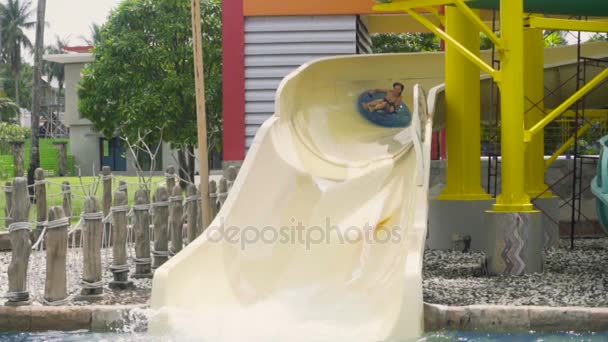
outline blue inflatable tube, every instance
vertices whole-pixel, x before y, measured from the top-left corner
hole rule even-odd
[[[402,102],[395,108],[394,112],[390,112],[387,108],[386,110],[370,111],[362,105],[377,100],[385,99],[384,98],[386,94],[383,92],[375,92],[370,90],[363,93],[358,97],[357,107],[362,116],[369,121],[379,126],[392,128],[407,127],[411,124],[412,116],[410,109]]]

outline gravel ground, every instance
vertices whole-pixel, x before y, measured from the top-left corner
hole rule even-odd
[[[576,250],[569,250],[569,241],[561,240],[559,249],[546,253],[545,273],[514,277],[487,277],[482,266],[484,258],[483,253],[465,253],[446,251],[425,251],[423,275],[424,299],[428,303],[451,305],[494,304],[499,305],[580,306],[591,307],[608,307],[608,238],[575,241]]]
[[[108,288],[108,283],[113,280],[113,276],[111,272],[108,268],[111,264],[112,260],[112,253],[111,249],[104,249],[102,252],[102,262],[104,286],[104,293],[102,297],[92,302],[84,301],[77,301],[74,298],[69,305],[88,305],[93,303],[98,305],[133,304],[144,304],[148,302],[150,295],[152,283],[152,279],[130,279],[134,284],[134,288],[127,290],[112,290]],[[34,300],[33,305],[40,305],[40,300],[44,293],[44,286],[46,274],[45,263],[46,255],[45,251],[39,251],[31,253],[28,277],[28,281],[30,296]],[[68,293],[77,297],[80,293],[80,282],[82,274],[82,256],[79,249],[70,249],[68,256]],[[8,280],[7,271],[11,258],[11,254],[10,253],[0,253],[0,299],[5,295],[8,290]],[[130,262],[130,274],[134,273],[135,268],[134,263]],[[0,300],[1,306],[5,300]]]
[[[482,253],[466,253],[431,250],[425,252],[423,275],[424,298],[425,302],[449,305],[497,304],[504,305],[580,306],[593,307],[608,307],[608,238],[576,241],[576,250],[569,250],[569,241],[562,240],[559,249],[546,253],[545,273],[514,277],[487,277],[482,265],[485,257]],[[112,279],[112,273],[107,269],[112,260],[111,249],[102,250],[104,287],[104,296],[93,303],[103,305],[126,304],[144,304],[149,301],[152,279],[131,279],[134,283],[135,289],[111,291],[107,285]],[[30,293],[34,300],[34,305],[40,305],[38,301],[43,296],[45,277],[45,252],[33,252],[31,256],[28,281]],[[78,249],[71,249],[68,258],[68,272],[69,294],[79,295],[82,264],[82,256]],[[7,269],[11,258],[10,253],[0,253],[0,297],[8,291]],[[70,305],[86,305],[91,303],[80,301],[72,301]],[[135,265],[131,264],[131,275],[134,271]]]

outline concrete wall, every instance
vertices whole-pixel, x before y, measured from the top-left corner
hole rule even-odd
[[[545,179],[547,184],[551,186],[553,193],[559,197],[559,206],[560,208],[558,217],[553,217],[558,221],[571,221],[571,207],[567,202],[571,199],[573,179],[571,173],[573,169],[573,159],[560,158],[548,169]],[[586,159],[583,161],[582,174],[582,188],[587,190],[582,193],[581,211],[584,216],[580,220],[590,219],[597,220],[597,216],[595,212],[595,199],[589,188],[590,183],[596,173],[597,160],[593,159]],[[430,196],[433,198],[440,194],[446,179],[445,173],[447,161],[433,161],[431,175],[431,187]],[[488,161],[485,157],[482,161],[482,185],[487,191]],[[498,193],[500,193],[500,166],[498,169]],[[493,183],[490,188],[493,189]]]
[[[98,174],[101,167],[100,162],[99,139],[100,137],[98,133],[92,131],[90,125],[72,125],[70,128],[70,153],[74,156],[75,160],[76,170],[80,167],[81,175],[86,176],[94,175],[92,173]]]
[[[69,127],[76,125],[91,125],[90,121],[86,119],[83,119],[78,111],[78,101],[77,86],[81,79],[81,71],[85,64],[83,63],[77,63],[73,64],[65,64],[65,124]]]

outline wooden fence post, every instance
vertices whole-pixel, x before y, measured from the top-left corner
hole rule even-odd
[[[211,215],[210,221],[213,221],[217,215],[219,210],[218,209],[218,201],[217,196],[218,198],[217,189],[217,183],[213,180],[212,179],[209,183],[209,203]]]
[[[223,177],[220,179],[218,195],[219,206],[220,210],[223,206],[228,196],[228,184],[227,179]]]
[[[126,289],[132,286],[134,284],[128,280],[129,267],[127,261],[127,213],[129,210],[127,198],[123,191],[118,190],[114,192],[114,205],[111,209],[113,228],[112,244],[113,248],[113,265],[109,268],[113,273],[114,280],[110,282],[109,287],[112,289]]]
[[[238,169],[233,165],[227,169],[226,173],[227,183],[227,187],[229,191],[232,187],[237,177],[238,173]]]
[[[110,166],[103,166],[102,171],[103,193],[103,212],[104,218],[110,216],[110,211],[112,204],[112,172]],[[104,240],[101,245],[107,247],[111,246],[112,237],[110,236],[111,228],[111,222],[106,222],[103,224],[104,228]]]
[[[103,192],[103,211],[104,217],[110,213],[110,209],[112,205],[112,172],[110,166],[103,166],[102,170]]]
[[[37,168],[35,171],[35,197],[37,212],[36,235],[36,239],[41,232],[44,224],[47,220],[47,207],[46,186],[46,182],[43,168]]]
[[[98,199],[94,197],[87,197],[85,200],[85,211],[83,215],[84,225],[82,232],[83,236],[83,266],[82,287],[81,294],[83,297],[98,296],[103,293],[102,268],[101,261],[101,249],[103,229],[102,221],[104,217],[102,211],[101,213]]]
[[[186,201],[187,205],[186,211],[187,219],[187,236],[188,244],[195,240],[197,236],[198,214],[198,209],[199,205],[198,198],[198,194],[196,186],[191,184],[187,188],[187,197]]]
[[[30,301],[29,292],[27,289],[27,273],[31,249],[30,232],[31,227],[28,221],[30,205],[29,194],[27,187],[27,178],[19,177],[14,179],[13,192],[13,212],[12,216],[13,222],[8,228],[12,247],[11,254],[11,261],[8,270],[9,289],[7,296],[8,300],[4,305],[11,306],[29,305]]]
[[[152,203],[153,211],[154,239],[154,248],[152,252],[153,260],[152,268],[157,269],[168,260],[169,253],[168,252],[168,220],[169,212],[168,208],[169,204],[168,199],[167,187],[161,186],[156,189],[154,199],[156,201]]]
[[[136,272],[132,277],[137,279],[140,278],[152,278],[150,252],[150,246],[149,213],[150,207],[149,192],[144,189],[138,189],[135,194],[135,200],[133,208],[134,215],[133,228],[135,239],[135,256]]]
[[[58,169],[59,176],[67,176],[68,174],[67,150],[67,142],[63,141],[58,141],[60,142],[55,142],[53,143],[58,150],[59,152],[59,171]]]
[[[181,251],[183,247],[183,208],[182,204],[183,200],[182,189],[178,186],[174,186],[172,195],[169,200],[170,200],[169,215],[169,228],[171,239],[171,247],[169,248],[169,252],[170,256],[173,256]]]
[[[197,207],[197,237],[201,235],[207,227],[204,226],[204,222],[203,205],[208,203],[203,203],[202,193],[200,184],[199,187],[197,194],[198,198]],[[207,185],[208,187],[208,182]]]
[[[12,153],[14,157],[15,169],[15,177],[23,177],[24,175],[24,142],[11,142],[10,144],[12,148]]]
[[[69,181],[64,181],[62,184],[62,195],[63,193],[62,207],[64,211],[65,216],[71,218],[72,216],[72,204],[71,189],[71,185]]]
[[[46,232],[44,240],[46,247],[46,270],[45,289],[43,303],[47,305],[61,305],[66,304],[66,300],[68,296],[67,287],[67,274],[66,270],[67,266],[68,236],[68,228],[70,224],[70,219],[65,215],[62,207],[54,206],[49,209],[48,214],[48,221],[46,225]]]
[[[125,180],[120,180],[118,190],[124,192],[125,195],[127,199],[127,203],[129,199],[128,190],[128,185]]]
[[[166,176],[166,183],[167,191],[169,194],[173,194],[173,188],[174,188],[176,184],[175,177],[176,171],[174,166],[169,166],[166,171],[165,178]]]
[[[11,182],[6,182],[5,185],[4,189],[5,193],[5,226],[8,227],[13,221],[11,217],[12,217],[12,205],[13,187],[13,183]]]

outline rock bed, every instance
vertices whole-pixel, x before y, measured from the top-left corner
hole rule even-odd
[[[558,249],[546,253],[544,273],[513,277],[486,277],[483,265],[484,255],[480,253],[464,253],[448,251],[425,251],[423,274],[424,300],[429,303],[461,306],[477,304],[563,306],[608,307],[608,237],[599,239],[575,240],[575,250],[570,250],[570,240],[562,240]]]
[[[517,277],[487,277],[483,268],[484,253],[465,253],[446,251],[429,250],[425,252],[423,274],[424,301],[429,303],[461,306],[477,304],[565,306],[608,307],[608,238],[575,241],[576,250],[569,250],[569,241],[562,240],[559,249],[546,253],[545,270],[544,274],[536,274]],[[108,267],[112,261],[112,253],[110,249],[102,250],[104,287],[104,296],[93,303],[101,305],[130,304],[144,304],[148,302],[152,283],[151,279],[131,279],[136,287],[128,290],[110,290],[107,285],[113,279]],[[38,305],[44,291],[45,273],[45,251],[31,253],[28,280],[30,294],[34,301],[33,305]],[[82,266],[82,256],[78,249],[71,249],[68,258],[68,282],[69,294],[79,295]],[[5,295],[8,289],[7,269],[9,265],[11,256],[10,252],[0,253],[0,297]],[[69,305],[88,305],[92,302],[73,301]],[[131,275],[136,267],[130,262]]]
[[[104,286],[104,295],[93,301],[76,301],[81,289],[80,284],[83,266],[82,263],[82,255],[79,249],[70,249],[68,253],[67,271],[68,285],[68,293],[74,296],[69,305],[87,305],[91,304],[104,305],[120,305],[143,304],[147,303],[150,297],[152,283],[152,279],[130,279],[134,284],[134,288],[126,290],[112,290],[108,288],[109,282],[113,280],[112,272],[107,268],[111,265],[112,259],[112,253],[111,249],[102,249],[102,262]],[[37,251],[31,253],[28,275],[28,284],[30,293],[30,297],[34,300],[33,305],[41,305],[40,301],[44,293],[44,287],[46,272],[46,251]],[[11,258],[11,252],[0,252],[0,306],[4,303],[3,297],[8,290],[8,280],[7,271]],[[130,274],[134,274],[135,266],[130,260]]]

